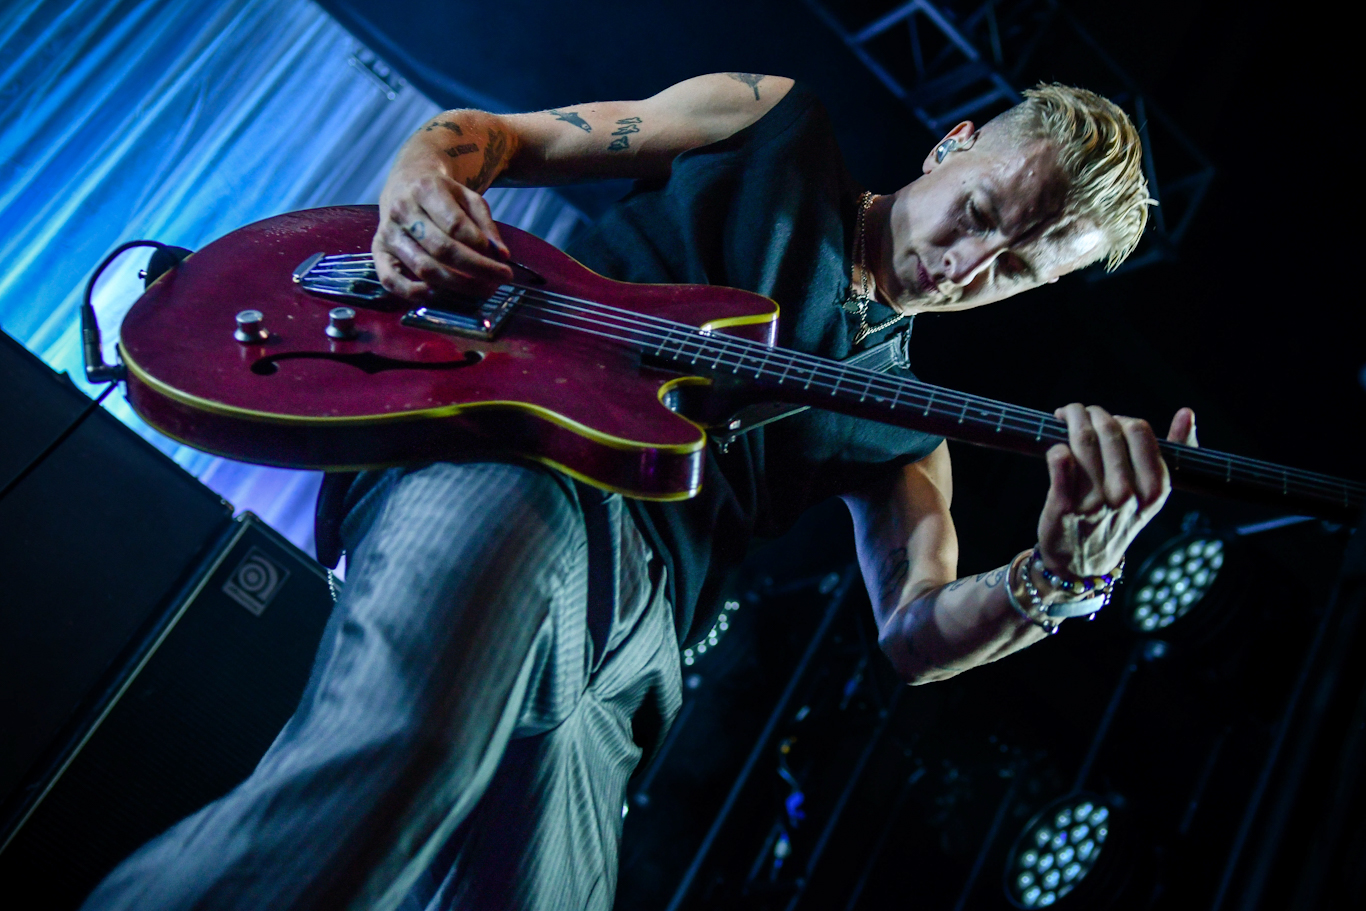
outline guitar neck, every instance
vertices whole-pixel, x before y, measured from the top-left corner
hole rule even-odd
[[[1050,414],[798,352],[703,332],[669,332],[666,340],[649,345],[648,354],[692,371],[700,371],[763,390],[776,400],[826,409],[923,431],[982,446],[1041,456],[1053,445],[1069,441],[1066,425]],[[1366,504],[1366,484],[1206,449],[1162,441],[1158,443],[1176,488],[1259,503],[1289,512],[1339,521],[1354,521]]]

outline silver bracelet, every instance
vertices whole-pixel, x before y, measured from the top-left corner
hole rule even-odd
[[[1050,635],[1055,635],[1060,627],[1061,619],[1052,617],[1037,588],[1028,577],[1028,558],[1033,552],[1029,551],[1016,556],[1008,567],[1005,587],[1008,600],[1013,609],[1024,619],[1040,628]],[[1014,574],[1017,566],[1023,566],[1023,571],[1020,575],[1020,581],[1030,604],[1028,609],[1021,604],[1014,590]]]

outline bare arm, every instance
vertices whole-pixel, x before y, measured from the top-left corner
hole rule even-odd
[[[957,579],[958,543],[951,515],[952,477],[946,443],[922,461],[907,466],[889,487],[845,496],[854,521],[858,557],[878,625],[880,644],[902,678],[913,684],[933,682],[1001,658],[1043,638],[1045,634],[1012,607],[1006,589],[1012,582],[1006,566],[968,578]],[[1073,404],[1056,413],[1069,424],[1069,444],[1055,446],[1048,454],[1050,489],[1039,520],[1039,548],[1050,570],[1075,576],[1095,575],[1112,570],[1133,538],[1160,509],[1170,492],[1170,480],[1151,428],[1144,422]],[[1183,408],[1174,418],[1167,438],[1195,446],[1194,414]],[[1046,602],[1068,599],[1037,574],[1030,576]]]
[[[958,540],[949,509],[952,495],[951,467],[947,444],[942,444],[929,457],[905,467],[890,488],[844,497],[853,517],[858,557],[880,633],[880,644],[903,679],[915,685],[948,678],[971,667],[993,661],[1042,638],[1044,634],[1013,611],[1005,595],[1006,567],[963,579],[957,578]]]
[[[512,277],[505,250],[482,194],[496,180],[525,185],[547,185],[606,178],[666,177],[677,154],[723,139],[759,119],[791,89],[790,78],[733,73],[694,77],[643,100],[581,104],[528,114],[499,115],[473,110],[447,111],[420,127],[401,150],[380,198],[381,222],[372,247],[381,281],[394,293],[417,299],[436,287],[466,293],[483,292]]]

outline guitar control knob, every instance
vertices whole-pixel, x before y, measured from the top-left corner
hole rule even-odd
[[[357,335],[354,323],[357,311],[350,307],[337,307],[329,310],[329,323],[325,330],[326,334],[333,339],[344,340],[354,339]]]
[[[236,329],[234,333],[234,338],[244,344],[261,344],[268,338],[269,332],[262,326],[263,314],[258,310],[243,310],[236,315]]]

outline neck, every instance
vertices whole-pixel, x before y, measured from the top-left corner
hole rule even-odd
[[[870,203],[865,219],[864,233],[865,265],[868,270],[874,296],[880,301],[898,311],[905,310],[896,303],[902,295],[893,267],[894,258],[893,235],[891,228],[892,212],[895,196],[879,196]]]

